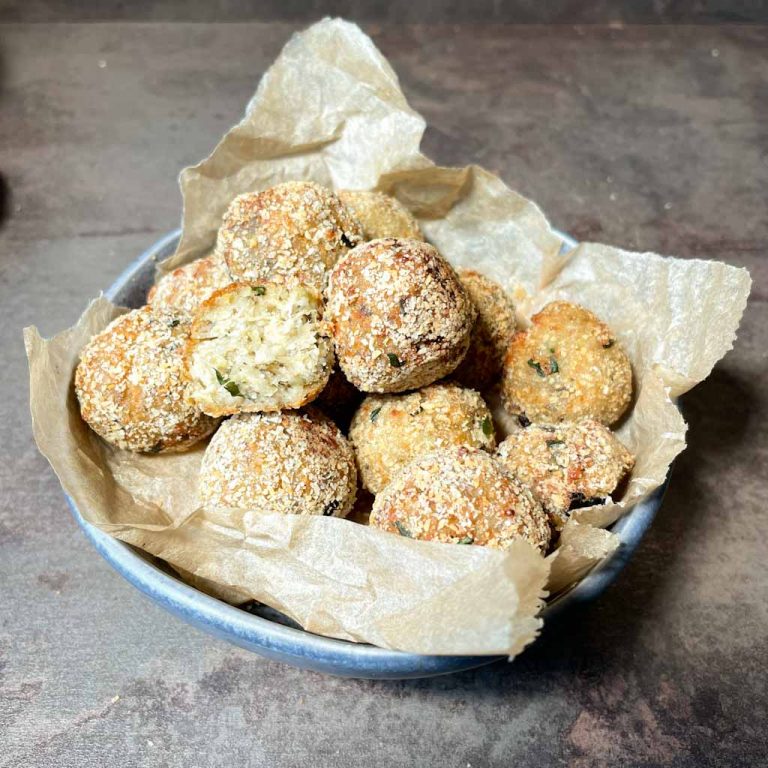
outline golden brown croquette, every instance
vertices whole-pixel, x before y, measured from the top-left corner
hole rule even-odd
[[[463,269],[458,271],[459,277],[477,310],[477,318],[472,331],[469,348],[466,356],[453,374],[454,378],[466,386],[483,391],[497,384],[501,377],[505,356],[515,332],[515,310],[512,302],[500,285],[473,270]]]
[[[260,513],[319,515],[345,517],[352,508],[356,497],[357,475],[352,449],[337,427],[317,410],[311,408],[306,411],[296,411],[268,414],[263,413],[241,414],[224,421],[205,451],[199,479],[199,496],[203,505],[253,510]]]
[[[526,331],[518,331],[514,336],[505,361],[503,384],[505,404],[509,412],[532,422],[557,422],[593,418],[607,425],[615,423],[627,409],[632,397],[632,372],[629,359],[621,344],[609,327],[587,309],[564,301],[558,301],[549,304],[531,318],[531,327]]]
[[[334,342],[340,367],[350,382],[360,390],[368,392],[398,392],[427,385],[451,373],[466,353],[476,310],[452,268],[431,245],[417,240],[381,239],[362,245],[342,257],[331,272],[327,291],[328,317],[332,324]]]
[[[423,237],[417,222],[405,206],[392,196],[376,191],[364,191],[342,190],[337,193],[342,202],[362,227],[363,236],[366,241],[392,237],[422,240]]]
[[[577,423],[533,424],[507,437],[499,446],[498,457],[510,472],[531,488],[546,510],[555,529],[560,530],[564,526],[571,508],[608,497],[634,465],[634,457],[607,427],[594,420],[586,419]]]
[[[213,431],[218,422],[187,402],[183,354],[189,337],[190,319],[173,311],[146,306],[118,317],[101,332],[92,338],[82,351],[75,375],[75,388],[83,418],[93,430],[109,443],[126,450],[153,453],[184,450]]]
[[[398,474],[386,488],[375,497],[369,525],[389,532],[416,539],[504,548],[516,540],[526,540],[543,552],[547,548],[550,537],[550,528],[546,514],[529,489],[504,468],[502,464],[485,451],[476,448],[460,447],[439,450],[419,457]]]
[[[192,314],[202,302],[209,298],[215,291],[228,285],[231,281],[225,262],[221,257],[215,254],[211,254],[180,267],[162,277],[150,290],[147,299],[148,303],[156,307],[170,309]]]
[[[216,250],[225,260],[232,278],[241,281],[301,282],[319,290],[323,290],[327,270],[334,265],[338,257],[362,242],[362,230],[335,194],[313,182],[287,182],[263,191],[239,195],[229,206],[218,234]]]
[[[478,392],[450,383],[437,383],[411,393],[395,395],[368,395],[355,415],[351,424],[350,435],[358,463],[362,485],[374,494],[380,492],[402,468],[420,455],[439,449],[464,445],[492,451],[495,446],[494,426],[489,409]]]

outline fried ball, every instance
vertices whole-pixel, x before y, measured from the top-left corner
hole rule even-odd
[[[439,449],[463,445],[492,451],[495,447],[495,437],[491,413],[478,392],[449,383],[432,385],[411,393],[396,395],[371,395],[366,398],[353,418],[350,433],[358,464],[362,485],[374,494],[380,492],[402,468],[420,455]]]
[[[629,359],[621,344],[608,326],[587,309],[564,301],[558,301],[549,304],[531,318],[531,327],[526,331],[518,331],[514,336],[505,361],[503,391],[506,407],[510,412],[533,422],[550,422],[573,421],[591,417],[607,425],[615,423],[627,409],[632,397],[632,372]]]
[[[501,376],[505,356],[515,331],[515,311],[512,301],[498,284],[473,270],[463,269],[458,272],[459,277],[477,310],[477,319],[472,331],[469,349],[466,356],[454,373],[454,377],[466,386],[483,391],[494,385]]]
[[[439,450],[419,457],[398,474],[375,499],[370,519],[370,526],[411,538],[461,544],[472,544],[502,549],[523,538],[542,551],[546,550],[550,537],[550,529],[546,513],[530,491],[493,457],[481,449],[463,446]]]
[[[299,281],[320,290],[324,287],[326,273],[342,254],[362,242],[362,230],[335,194],[313,182],[287,182],[261,192],[239,195],[229,206],[218,234],[216,250],[225,259],[233,279],[244,281]]]
[[[634,465],[634,457],[607,427],[594,420],[589,419],[576,423],[546,424],[532,425],[509,436],[499,446],[498,457],[511,473],[531,488],[548,513],[551,523],[556,530],[561,530],[567,521],[569,509],[603,500],[611,494]]]
[[[298,411],[270,414],[258,413],[237,415],[225,421],[210,442],[203,457],[199,479],[199,497],[203,505],[248,509],[266,513],[317,515],[345,517],[352,508],[356,497],[357,475],[352,448],[336,426],[318,411],[311,408],[304,412]]]
[[[178,268],[162,277],[150,290],[146,301],[156,307],[162,307],[190,314],[194,312],[200,304],[212,295],[215,291],[228,285],[231,281],[225,261],[216,254],[210,254]]]
[[[339,426],[346,431],[354,413],[360,403],[362,395],[346,378],[339,368],[335,367],[331,373],[328,383],[313,403]]]
[[[333,365],[333,352],[327,324],[322,319],[322,298],[316,291],[303,285],[233,283],[215,293],[201,305],[195,314],[186,355],[187,372],[190,382],[188,396],[191,402],[210,415],[219,416],[241,412],[270,411],[300,407],[315,398],[326,385]]]
[[[342,202],[361,225],[364,239],[368,241],[387,237],[406,238],[421,240],[423,236],[416,220],[406,207],[392,196],[376,191],[364,191],[342,190],[337,193]]]
[[[88,343],[82,351],[75,375],[75,388],[83,420],[107,442],[125,450],[150,453],[185,450],[214,430],[218,422],[186,401],[183,353],[189,337],[190,320],[171,311],[146,306],[118,317]]]
[[[465,356],[476,311],[452,268],[431,245],[417,240],[381,239],[362,245],[342,257],[331,272],[327,291],[329,320],[332,324],[334,342],[340,367],[353,385],[364,392],[398,392],[427,385],[451,373]]]

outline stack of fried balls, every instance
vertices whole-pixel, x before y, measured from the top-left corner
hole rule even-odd
[[[368,524],[391,534],[427,541],[502,548],[521,538],[547,553],[574,509],[608,500],[634,465],[634,457],[611,430],[627,411],[633,395],[631,363],[617,335],[587,308],[559,300],[545,306],[523,324],[504,288],[476,271],[454,269],[424,237],[414,216],[395,198],[377,191],[334,191],[301,180],[238,196],[226,210],[213,252],[164,275],[150,291],[146,305],[118,317],[84,347],[74,380],[83,419],[101,438],[118,449],[153,454],[185,450],[208,437],[197,490],[201,504],[269,513],[347,517],[354,509],[359,489],[373,497]],[[517,426],[501,444],[487,398],[497,393]]]

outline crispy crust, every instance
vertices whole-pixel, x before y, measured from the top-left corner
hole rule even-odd
[[[368,241],[377,239],[393,237],[422,240],[423,236],[416,220],[407,208],[394,197],[377,191],[343,190],[336,193],[342,202],[361,225],[364,239]]]
[[[201,304],[194,316],[189,339],[184,352],[185,374],[189,383],[188,398],[211,416],[223,416],[246,412],[272,412],[284,409],[297,409],[309,403],[317,397],[327,384],[333,364],[333,354],[329,325],[322,317],[322,296],[308,286],[261,282],[263,283],[233,283],[217,291],[207,300]],[[228,303],[228,297],[241,298],[245,291],[249,293],[263,288],[265,291],[283,293],[302,291],[313,301],[315,316],[312,320],[318,351],[317,365],[308,374],[309,378],[303,382],[299,394],[293,398],[286,397],[287,391],[279,388],[273,400],[234,396],[225,396],[219,390],[213,398],[207,395],[201,378],[198,374],[199,354],[203,354],[202,347],[210,338],[212,333],[212,314]],[[240,348],[253,352],[260,351],[247,341],[247,334]],[[218,370],[222,377],[229,378],[227,371]],[[254,300],[258,300],[259,295],[254,293]],[[223,388],[227,385],[219,382]]]
[[[609,327],[587,309],[564,301],[549,304],[531,318],[531,327],[526,331],[518,331],[514,336],[505,361],[503,384],[505,404],[510,413],[524,416],[532,422],[557,422],[593,418],[607,425],[615,423],[625,412],[632,398],[632,373],[629,359],[621,344]]]
[[[303,412],[294,411],[274,414],[242,414],[225,421],[207,447],[202,463],[199,484],[199,496],[203,505],[250,509],[265,513],[320,515],[345,517],[354,505],[357,486],[357,475],[352,448],[335,425],[314,408]]]
[[[163,277],[150,289],[146,301],[156,307],[171,309],[192,314],[202,302],[209,298],[215,291],[228,285],[231,281],[226,264],[222,258],[214,253],[178,268]]]
[[[261,192],[243,194],[234,199],[224,216],[218,235],[216,250],[225,260],[233,279],[244,281],[298,281],[322,291],[325,283],[326,272],[334,265],[338,258],[363,240],[361,228],[335,194],[320,185],[310,182],[287,182]]]
[[[454,378],[466,386],[483,391],[495,385],[501,377],[505,356],[512,340],[515,330],[515,310],[512,302],[500,285],[474,270],[463,269],[458,271],[459,278],[467,291],[477,310],[477,318],[472,331],[469,349],[466,356],[454,373]]]
[[[529,490],[505,469],[503,465],[483,450],[465,447],[440,450],[421,456],[406,467],[375,499],[369,525],[389,532],[423,540],[480,545],[503,549],[516,540],[524,539],[543,552],[548,546],[551,532],[546,514]]]
[[[184,374],[183,351],[189,335],[190,326],[188,318],[171,311],[146,306],[119,317],[91,340],[81,352],[81,358],[75,374],[75,388],[83,418],[90,427],[105,440],[121,449],[153,453],[184,450],[211,433],[219,423],[185,401],[186,380]]]
[[[398,392],[427,385],[451,373],[466,354],[476,311],[452,268],[431,245],[420,241],[389,238],[372,241],[359,247],[342,257],[331,272],[327,292],[328,308],[339,364],[349,381],[360,390],[368,392]]]
[[[449,383],[432,385],[411,393],[396,395],[371,395],[366,398],[352,420],[350,435],[358,464],[362,485],[373,493],[378,493],[409,463],[420,455],[439,449],[464,445],[491,451],[495,448],[495,437],[491,413],[482,398],[477,392]]]
[[[567,521],[571,506],[604,499],[611,494],[634,465],[635,458],[607,427],[594,420],[584,420],[578,423],[535,424],[511,435],[499,446],[498,457],[509,471],[530,487],[549,515],[551,524],[560,531]]]

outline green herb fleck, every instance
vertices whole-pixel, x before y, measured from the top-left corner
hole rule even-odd
[[[226,377],[223,376],[219,370],[214,368],[215,375],[218,383],[228,391],[230,395],[237,397],[242,395],[237,384]]]
[[[392,353],[387,353],[387,355],[389,362],[392,367],[398,368],[402,367],[404,363],[402,362],[396,354]]]
[[[168,323],[168,327],[170,328],[174,328],[178,326],[180,324],[181,320],[178,318],[174,318]]]
[[[380,406],[379,406],[372,411],[370,415],[370,420],[373,424],[376,421],[380,413],[382,407]]]
[[[261,285],[254,285],[256,286],[252,286],[252,290],[257,296],[261,296],[265,295],[266,291],[266,287]]]
[[[615,343],[615,339],[609,339],[608,341],[602,344],[603,349],[608,349],[612,347]]]
[[[408,528],[407,528],[399,521],[395,521],[395,525],[400,535],[410,538],[413,538],[411,533]]]
[[[532,359],[528,359],[527,363],[531,368],[535,369],[538,375],[542,377],[546,377],[546,373],[543,370],[540,363],[537,362]]]
[[[553,439],[551,440],[547,440],[546,443],[548,447],[551,447],[555,445],[564,445],[565,443],[566,442],[560,439]]]
[[[162,441],[158,442],[146,451],[149,454],[156,454],[162,451],[164,446]]]
[[[492,422],[491,417],[486,415],[483,419],[481,424],[483,433],[486,437],[490,437],[493,433],[493,426]]]
[[[550,357],[550,366],[549,366],[551,374],[558,373],[560,369],[559,368],[557,361],[554,357]]]
[[[470,545],[474,543],[474,538],[471,536],[466,536],[461,539],[460,539],[455,543],[462,545]]]
[[[331,516],[340,507],[341,503],[339,500],[334,499],[325,506],[323,510],[323,516]]]

